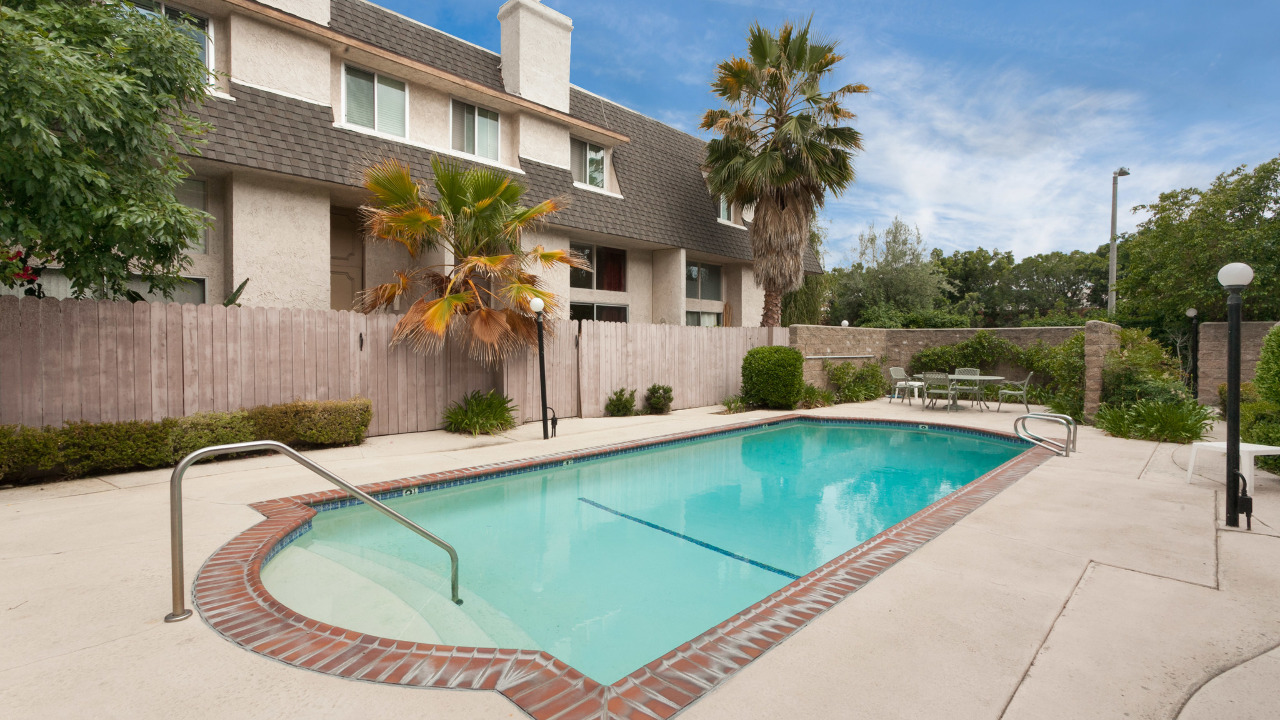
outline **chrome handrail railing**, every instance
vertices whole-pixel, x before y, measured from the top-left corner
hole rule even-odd
[[[1053,413],[1030,413],[1017,417],[1014,422],[1014,429],[1017,436],[1064,457],[1069,457],[1070,453],[1077,450],[1077,425],[1074,419],[1069,415]],[[1027,420],[1036,419],[1054,422],[1063,425],[1067,432],[1067,437],[1065,443],[1041,436],[1030,431],[1027,427]]]
[[[189,454],[178,463],[171,476],[171,550],[173,611],[164,617],[165,622],[177,622],[190,617],[193,611],[184,607],[185,591],[183,556],[183,528],[181,484],[184,473],[193,463],[205,457],[233,453],[256,451],[272,451],[285,455],[412,531],[446,551],[450,557],[452,601],[456,604],[463,604],[459,594],[459,558],[453,546],[332,473],[284,444],[273,441],[255,441],[207,447]]]

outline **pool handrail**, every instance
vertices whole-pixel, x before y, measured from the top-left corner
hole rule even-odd
[[[179,462],[171,475],[170,500],[172,587],[173,610],[163,620],[170,623],[184,620],[192,615],[192,611],[185,607],[185,588],[183,554],[183,525],[181,484],[184,473],[191,465],[202,458],[224,454],[257,451],[272,451],[286,456],[444,550],[449,554],[451,565],[451,589],[453,602],[459,605],[463,602],[459,595],[459,558],[453,546],[382,503],[286,445],[273,441],[254,441],[248,442],[209,446],[190,453]]]
[[[1077,424],[1072,416],[1056,413],[1028,413],[1014,419],[1014,429],[1017,436],[1034,444],[1047,449],[1062,457],[1069,457],[1071,452],[1077,451]],[[1054,422],[1063,425],[1067,432],[1067,437],[1064,443],[1038,435],[1027,428],[1027,420],[1036,419]]]

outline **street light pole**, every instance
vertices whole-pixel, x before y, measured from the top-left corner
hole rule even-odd
[[[545,361],[544,354],[544,333],[543,310],[546,304],[539,298],[535,298],[530,301],[530,307],[535,313],[535,317],[538,333],[538,352],[541,398],[541,413],[543,434],[544,440],[549,439],[548,415],[547,414]]]
[[[1108,307],[1107,311],[1109,316],[1114,315],[1116,302],[1116,281],[1117,249],[1116,245],[1117,225],[1118,177],[1130,175],[1128,168],[1122,167],[1113,172],[1113,193],[1111,213],[1111,225],[1109,259],[1108,294]]]
[[[1199,399],[1198,384],[1198,311],[1194,308],[1190,308],[1186,311],[1186,315],[1191,319],[1192,327],[1191,335],[1189,343],[1190,363],[1190,376],[1192,393],[1194,398]]]
[[[1240,439],[1239,416],[1241,373],[1241,341],[1242,291],[1253,278],[1254,274],[1251,267],[1243,263],[1232,263],[1223,267],[1218,274],[1218,279],[1228,292],[1228,395],[1225,409],[1227,424],[1227,463],[1225,522],[1228,527],[1238,527],[1240,508]],[[1246,512],[1251,512],[1251,505],[1246,505]]]

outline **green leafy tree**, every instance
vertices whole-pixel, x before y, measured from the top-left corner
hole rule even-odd
[[[935,309],[939,305],[945,305],[944,293],[948,286],[944,273],[926,256],[924,240],[918,230],[896,217],[889,227],[881,232],[872,225],[859,236],[858,258],[850,267],[833,269],[830,319],[834,322],[849,320],[851,324],[875,327],[901,327],[906,315]]]
[[[862,148],[860,133],[843,123],[856,117],[841,104],[848,95],[869,91],[864,84],[849,84],[827,93],[820,87],[843,56],[836,53],[836,43],[811,38],[809,24],[799,28],[787,22],[775,34],[755,23],[748,32],[748,56],[719,63],[712,89],[730,107],[705,112],[701,127],[721,135],[708,143],[705,165],[709,190],[739,205],[755,207],[750,233],[756,278],[765,292],[762,326],[780,326],[782,296],[800,287],[804,280],[803,261],[810,225],[828,190],[838,195],[854,180],[852,153]]]
[[[1101,288],[1104,303],[1107,271],[1107,261],[1091,253],[1076,251],[1069,253],[1055,251],[1024,258],[1011,269],[1010,277],[1013,301],[1019,317],[1034,318],[1054,312],[1083,312],[1089,308],[1095,288]]]
[[[948,280],[948,286],[944,291],[944,297],[954,306],[963,306],[967,315],[974,311],[981,316],[982,324],[999,324],[1002,318],[1006,319],[1013,302],[1010,274],[1016,262],[1012,252],[996,250],[992,251],[979,247],[973,250],[954,251],[949,257],[936,247],[931,253],[932,260]]]
[[[150,291],[170,295],[188,261],[185,252],[204,230],[209,217],[176,201],[174,189],[189,172],[180,154],[196,152],[197,138],[206,128],[188,111],[208,97],[208,72],[186,27],[118,2],[87,0],[7,0],[0,8],[0,237],[0,250],[8,263],[0,266],[0,281],[9,286],[30,282],[45,266],[60,266],[76,296],[95,295],[114,298],[129,295],[128,282],[136,279],[148,283]]]
[[[827,300],[830,276],[825,273],[806,275],[802,286],[782,297],[781,323],[783,327],[799,324],[817,325],[821,323]],[[826,228],[816,223],[810,227],[809,244],[814,253],[821,257],[821,248],[825,240]]]
[[[1187,307],[1197,307],[1202,320],[1224,320],[1226,294],[1216,280],[1218,269],[1231,262],[1246,262],[1254,268],[1256,278],[1246,291],[1244,309],[1246,319],[1266,320],[1280,318],[1280,156],[1249,170],[1242,166],[1218,176],[1207,189],[1186,188],[1161,194],[1157,202],[1134,208],[1151,214],[1134,233],[1123,238],[1124,271],[1118,277],[1118,292],[1121,312],[1152,324],[1179,320]]]

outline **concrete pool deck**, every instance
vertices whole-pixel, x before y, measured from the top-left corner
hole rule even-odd
[[[1185,483],[1189,447],[1116,439],[1082,427],[1079,455],[1051,459],[679,713],[681,718],[864,717],[885,718],[1280,717],[1280,480],[1259,470],[1253,533],[1220,528],[1220,466],[1204,461],[1194,484]],[[160,621],[168,608],[168,470],[160,470],[0,491],[0,717],[248,718],[409,714],[437,718],[527,717],[497,692],[392,687],[352,681],[300,670],[245,651],[222,639],[198,618],[171,625]],[[731,424],[772,414],[763,411],[722,417],[706,407],[653,418],[562,420],[559,438],[543,442],[538,424],[525,425],[503,438],[474,440],[438,432],[374,438],[361,447],[308,452],[316,461],[357,484]],[[196,466],[185,479],[186,561],[190,575],[214,550],[262,518],[248,503],[327,489],[327,484],[283,458],[263,457]],[[1008,431],[1017,413],[938,412],[881,401],[811,411],[813,415],[916,419]]]

